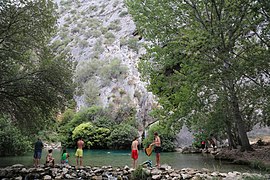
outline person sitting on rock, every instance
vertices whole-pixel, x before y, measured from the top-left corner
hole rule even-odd
[[[66,150],[67,149],[63,149],[63,152],[61,158],[61,163],[64,164],[68,164],[68,161],[69,155]]]
[[[49,148],[48,153],[46,157],[46,166],[54,167],[52,166],[54,166],[54,159],[52,155],[52,151],[54,150],[50,149]]]

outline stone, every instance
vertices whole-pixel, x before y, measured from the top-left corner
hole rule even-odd
[[[12,164],[12,168],[21,168],[26,167],[24,165],[20,164],[14,164],[13,166]]]
[[[61,175],[58,176],[57,177],[56,175],[55,180],[59,180],[63,178],[62,177]]]
[[[175,177],[180,178],[181,176],[181,175],[174,172],[170,174],[171,177]]]
[[[45,175],[43,179],[46,180],[51,180],[53,178],[49,175]]]
[[[152,178],[153,180],[157,180],[161,179],[161,175],[153,175]]]
[[[73,177],[69,174],[65,174],[65,178],[69,179],[73,179],[75,177]]]
[[[182,178],[185,179],[189,179],[193,177],[192,175],[188,174],[181,174]]]
[[[152,170],[151,173],[153,175],[161,174],[163,172],[160,170],[155,168],[155,169]]]
[[[216,177],[218,176],[218,173],[217,172],[213,172],[212,174],[211,172],[211,176]]]
[[[22,176],[19,176],[14,179],[16,180],[22,180],[23,179]]]

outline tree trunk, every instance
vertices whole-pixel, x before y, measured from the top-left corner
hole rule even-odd
[[[232,85],[230,89],[231,101],[233,116],[235,120],[238,131],[238,132],[242,146],[241,145],[241,150],[243,151],[247,150],[248,151],[252,150],[251,146],[250,145],[246,130],[245,123],[242,118],[241,113],[239,109],[238,99],[237,97],[234,89]]]
[[[231,123],[229,122],[225,122],[226,126],[226,130],[228,138],[228,141],[230,149],[232,148],[236,148],[236,145],[233,138],[232,131]]]

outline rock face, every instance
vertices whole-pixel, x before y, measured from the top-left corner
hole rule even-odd
[[[55,179],[76,179],[111,180],[126,179],[126,180],[133,179],[139,179],[137,171],[126,166],[122,168],[112,168],[111,166],[95,167],[91,167],[87,166],[79,168],[68,166],[57,165],[53,168],[48,167],[38,168],[27,168],[19,166],[15,166],[3,168],[0,169],[0,177],[2,180],[7,179],[44,179],[48,180]],[[220,179],[229,180],[246,179],[244,178],[268,179],[270,178],[270,174],[266,174],[262,175],[260,174],[242,173],[234,171],[234,172],[223,173],[217,172],[212,172],[207,169],[198,170],[190,168],[185,168],[180,170],[176,170],[167,165],[161,165],[160,169],[147,167],[143,167],[142,170],[149,179],[170,179],[174,180],[183,179]],[[137,174],[137,176],[134,175]]]
[[[152,94],[146,90],[146,83],[142,82],[137,68],[140,55],[145,51],[142,47],[143,40],[136,31],[136,27],[129,14],[123,0],[113,0],[109,1],[105,0],[56,0],[59,11],[59,18],[58,23],[59,29],[56,37],[52,40],[54,49],[59,52],[63,52],[72,56],[74,60],[78,62],[75,78],[80,88],[80,93],[77,94],[77,98],[78,109],[95,104],[109,107],[116,111],[122,108],[127,111],[131,108],[135,108],[137,119],[146,126],[154,120],[148,116],[148,112],[157,105]]]

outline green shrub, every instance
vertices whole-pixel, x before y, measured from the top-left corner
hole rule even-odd
[[[103,53],[105,49],[102,47],[102,39],[98,39],[95,43],[93,49],[93,51],[100,53],[99,54]]]
[[[108,139],[108,147],[109,147],[113,149],[130,149],[131,144],[134,137],[138,136],[138,130],[131,126],[127,124],[121,124],[117,126],[116,126],[114,130],[112,132]]]
[[[95,29],[100,28],[101,24],[102,26],[102,21],[98,20],[100,19],[92,18],[88,18],[87,21],[87,26],[92,29]]]
[[[102,32],[98,30],[93,30],[92,32],[92,36],[96,38],[100,37],[102,34]]]
[[[63,125],[71,121],[73,118],[75,114],[74,110],[72,109],[66,109],[65,111],[60,117],[59,122],[60,120],[60,125]]]
[[[139,165],[132,173],[131,179],[134,180],[146,180],[150,178],[151,176],[143,167],[142,165]]]
[[[104,36],[106,39],[104,42],[104,44],[110,45],[111,44],[115,41],[115,35],[111,32],[107,32],[107,34],[106,32]]]
[[[119,31],[123,28],[119,25],[120,23],[120,21],[118,20],[114,20],[116,21],[111,22],[108,27],[108,30],[112,30]]]
[[[112,59],[110,63],[107,64],[101,69],[100,74],[103,79],[103,82],[110,82],[111,79],[118,79],[127,72],[127,67],[124,65],[122,65],[120,60],[116,58],[114,59]]]
[[[17,127],[13,125],[11,120],[7,117],[2,115],[1,117],[0,115],[0,156],[19,155],[20,155],[30,150],[31,148],[31,143],[29,139],[21,133],[21,132]]]
[[[80,84],[86,83],[86,82],[94,76],[100,71],[100,67],[104,66],[103,65],[103,62],[99,60],[94,58],[86,62],[79,62],[79,64],[77,66],[75,74],[75,80]]]
[[[94,125],[98,127],[108,128],[109,129],[114,129],[112,128],[116,125],[115,121],[114,121],[108,117],[106,116],[96,116],[94,121]]]
[[[79,46],[80,48],[84,48],[88,46],[89,46],[89,44],[87,40],[82,40],[80,41],[79,42]]]
[[[98,8],[97,6],[89,6],[86,11],[86,13],[89,13],[87,14],[94,12],[95,12],[99,9]]]
[[[77,141],[80,137],[84,140],[85,144],[85,147],[89,149],[90,147],[93,148],[100,148],[102,149],[107,147],[107,139],[110,134],[110,130],[106,128],[98,128],[91,123],[89,122],[85,123],[83,123],[78,126],[73,130],[72,135],[72,139],[73,141]]]
[[[106,39],[110,39],[111,38],[115,39],[115,35],[111,32],[107,32],[104,36]]]
[[[76,34],[74,33],[79,33],[80,32],[80,28],[79,27],[75,27],[71,29],[71,33]]]
[[[93,142],[89,141],[90,134],[91,136],[92,134],[93,133],[95,129],[93,125],[91,124],[93,123],[88,122],[87,123],[83,123],[79,125],[76,127],[75,128],[72,132],[72,139],[73,141],[77,141],[80,137],[85,141],[85,147],[89,149],[93,144]]]
[[[100,94],[99,86],[97,84],[96,80],[92,79],[91,79],[86,83],[84,84],[83,89],[85,97],[85,99],[88,105],[93,105],[98,104],[99,98],[99,92]]]
[[[72,0],[61,0],[60,3],[60,5],[65,6],[70,6],[72,4]]]
[[[127,11],[122,11],[119,15],[119,17],[123,17],[129,14],[128,13]]]

